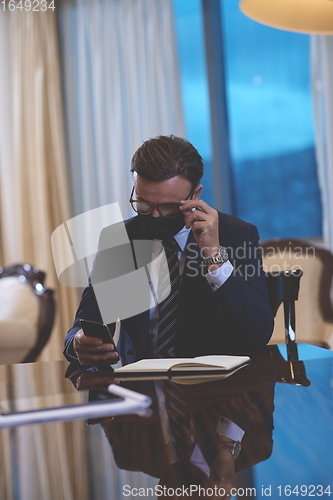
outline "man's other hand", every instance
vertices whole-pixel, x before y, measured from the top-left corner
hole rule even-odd
[[[74,336],[73,345],[74,350],[81,365],[87,366],[87,365],[110,364],[114,364],[118,362],[119,356],[115,350],[115,346],[110,343],[104,343],[99,339],[94,337],[90,337],[84,334],[84,332],[81,328]]]

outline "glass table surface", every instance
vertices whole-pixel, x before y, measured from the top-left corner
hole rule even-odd
[[[74,415],[51,422],[0,428],[0,499],[54,500],[71,499],[98,500],[132,498],[231,498],[227,494],[240,498],[333,497],[333,352],[300,343],[296,352],[287,353],[286,346],[268,346],[252,359],[251,363],[224,380],[187,379],[186,383],[175,380],[128,380],[115,377],[111,370],[96,371],[60,361],[0,366],[0,407],[2,415],[39,411],[48,408],[74,408],[89,405],[118,404],[122,399],[108,392],[109,384],[150,398],[149,412],[116,414]],[[182,401],[190,436],[186,444],[177,442],[174,426],[174,416],[169,409],[174,390]],[[236,460],[224,445],[228,426],[237,434],[241,429],[241,451]],[[187,455],[180,456],[179,448],[187,449]]]

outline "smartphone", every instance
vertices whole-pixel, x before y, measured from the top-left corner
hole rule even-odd
[[[113,337],[107,325],[105,324],[83,319],[80,319],[79,322],[86,336],[95,337],[101,339],[105,343],[110,343],[114,345]]]

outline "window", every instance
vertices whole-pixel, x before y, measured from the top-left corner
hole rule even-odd
[[[258,226],[262,238],[281,237],[319,237],[322,233],[321,223],[322,219],[320,196],[316,167],[310,82],[309,36],[266,27],[247,18],[238,10],[238,0],[221,0],[222,22],[225,40],[228,112],[235,196],[237,216],[249,220]]]
[[[262,239],[277,237],[320,237],[322,233],[322,212],[316,167],[310,82],[309,36],[291,33],[263,26],[245,17],[238,9],[239,0],[220,0],[227,76],[226,86],[235,209],[234,215],[254,223],[258,228]],[[179,52],[180,70],[187,135],[204,157],[206,165],[204,199],[214,206],[211,169],[211,139],[207,74],[206,70],[202,6],[200,0],[174,0],[174,8]]]

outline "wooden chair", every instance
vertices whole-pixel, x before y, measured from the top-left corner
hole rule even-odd
[[[330,296],[333,272],[333,255],[328,251],[301,240],[280,239],[267,241],[262,244],[264,269],[266,273],[274,273],[294,270],[297,274],[297,269],[302,270],[303,274],[294,321],[296,322],[297,336],[297,342],[304,342],[327,348],[333,348],[333,309]],[[273,335],[270,343],[280,343],[285,341],[285,313],[281,307],[277,312]]]
[[[53,290],[45,288],[44,284],[45,276],[44,272],[27,264],[17,264],[4,269],[0,267],[0,364],[6,364],[22,362],[32,362],[36,360],[50,337],[55,317],[55,302]]]

